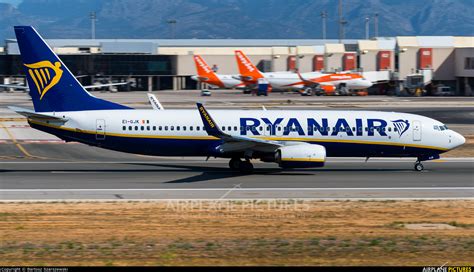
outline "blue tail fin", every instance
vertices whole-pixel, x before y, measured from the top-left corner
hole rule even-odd
[[[36,112],[49,112],[72,111],[95,110],[126,109],[131,109],[122,105],[97,98],[88,93],[64,64],[45,42],[32,26],[15,26],[14,28],[18,43],[29,87],[34,106]]]

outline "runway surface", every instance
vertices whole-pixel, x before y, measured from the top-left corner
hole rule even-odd
[[[270,198],[293,199],[387,199],[474,198],[474,159],[448,159],[424,163],[426,170],[420,173],[413,170],[414,159],[371,159],[366,163],[363,158],[330,158],[324,168],[305,170],[283,171],[274,164],[255,163],[256,171],[250,176],[228,170],[227,160],[210,159],[207,163],[204,158],[159,158],[126,154],[73,143],[65,144],[54,136],[29,128],[25,119],[5,107],[9,105],[17,105],[31,108],[31,102],[27,94],[15,93],[11,94],[1,93],[0,98],[0,201],[60,200],[203,199],[266,199]],[[377,96],[359,97],[302,97],[296,94],[273,94],[268,97],[246,96],[237,91],[214,91],[212,97],[200,97],[198,91],[171,91],[156,93],[166,108],[195,108],[195,101],[205,102],[210,108],[260,108],[263,104],[269,109],[383,110],[415,113],[438,119],[465,136],[474,134],[474,99],[469,97],[421,97],[417,98]],[[138,108],[150,108],[145,93],[134,92],[130,93],[95,93],[100,97]]]
[[[73,200],[77,199],[104,200],[137,199],[255,199],[279,198],[290,199],[326,199],[369,198],[392,199],[418,198],[422,199],[439,198],[474,198],[473,159],[444,160],[425,163],[426,171],[416,173],[412,168],[413,161],[409,159],[373,159],[365,164],[364,159],[350,158],[330,159],[325,168],[306,170],[283,171],[272,164],[256,163],[255,174],[245,175],[228,170],[226,160],[213,160],[206,162],[201,159],[189,160],[169,159],[122,161],[84,161],[80,162],[64,161],[2,161],[0,168],[1,177],[0,200]]]

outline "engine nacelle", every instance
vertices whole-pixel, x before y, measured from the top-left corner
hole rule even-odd
[[[276,161],[280,167],[285,168],[306,168],[323,167],[325,162],[326,156],[326,151],[324,146],[312,144],[299,144],[297,145],[285,146],[278,149],[276,153]]]
[[[337,88],[333,85],[322,85],[321,87],[325,92],[329,93],[333,93],[336,89]]]

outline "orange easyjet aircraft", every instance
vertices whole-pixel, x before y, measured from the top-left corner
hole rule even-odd
[[[261,72],[249,59],[241,50],[236,50],[235,54],[240,74],[240,78],[247,86],[257,84],[257,80],[260,78],[265,78],[274,89],[294,89],[299,90],[308,87],[312,88],[313,87],[319,86],[326,91],[333,91],[342,84],[346,85],[348,89],[356,90],[359,89],[365,89],[372,86],[372,82],[355,73],[337,74],[327,74],[316,72],[302,73],[302,74],[290,72]]]
[[[245,86],[242,81],[235,78],[235,76],[229,75],[216,74],[208,65],[203,59],[200,55],[194,55],[194,59],[197,71],[197,75],[190,77],[194,80],[206,83],[215,87],[220,88],[239,88]]]

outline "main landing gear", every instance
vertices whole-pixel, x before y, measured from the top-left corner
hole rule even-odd
[[[234,170],[238,170],[243,173],[248,174],[253,172],[254,168],[252,163],[247,159],[243,161],[239,158],[233,158],[229,161],[229,165],[230,169]]]
[[[414,165],[414,170],[417,171],[422,171],[424,168],[423,164],[419,161],[417,161]]]

